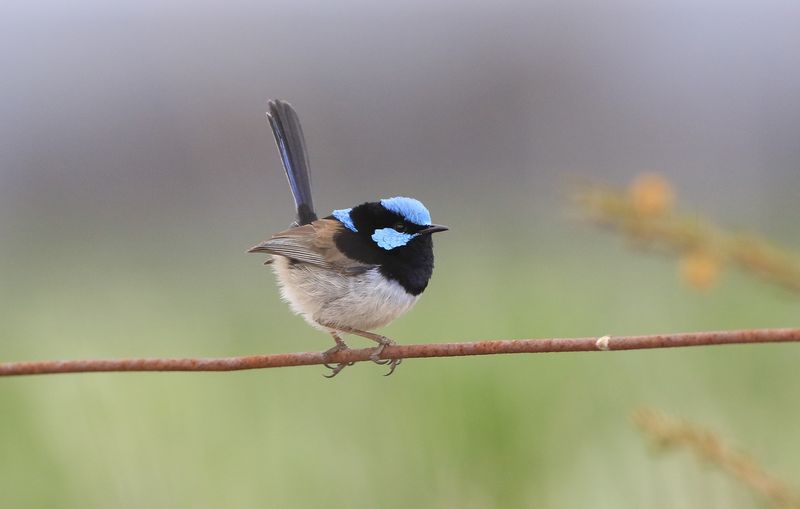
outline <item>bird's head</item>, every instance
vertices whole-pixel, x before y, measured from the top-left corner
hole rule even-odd
[[[349,209],[334,210],[332,216],[340,221],[350,231],[369,241],[382,250],[390,252],[397,249],[418,244],[425,244],[430,245],[430,234],[448,230],[445,226],[432,224],[429,211],[421,202],[415,199],[406,197],[394,197],[374,202],[368,202]]]

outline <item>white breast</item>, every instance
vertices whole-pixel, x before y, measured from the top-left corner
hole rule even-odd
[[[384,326],[409,310],[417,300],[417,296],[411,295],[398,283],[382,276],[377,268],[373,268],[360,275],[348,275],[307,264],[290,265],[289,260],[281,256],[275,256],[272,265],[281,289],[282,296],[290,305],[294,312],[301,315],[310,323],[318,328],[327,329],[322,325],[341,326],[368,331]]]

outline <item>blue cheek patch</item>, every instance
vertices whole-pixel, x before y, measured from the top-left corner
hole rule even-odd
[[[391,250],[395,248],[404,246],[418,234],[411,234],[398,232],[392,228],[382,228],[375,231],[371,238],[375,241],[378,246],[385,250]]]
[[[354,232],[358,232],[351,218],[350,214],[352,207],[347,209],[343,209],[335,210],[331,213],[336,219],[343,223],[345,227]]]

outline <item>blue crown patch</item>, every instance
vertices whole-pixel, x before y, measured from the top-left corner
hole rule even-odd
[[[427,208],[419,201],[415,199],[406,197],[394,197],[387,199],[383,199],[379,202],[388,210],[398,214],[408,221],[415,224],[423,226],[430,225],[432,221],[431,216]]]

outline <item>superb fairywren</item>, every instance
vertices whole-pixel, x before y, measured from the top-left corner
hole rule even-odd
[[[364,203],[351,208],[336,210],[329,216],[318,220],[312,201],[307,153],[303,134],[297,114],[289,103],[277,99],[269,102],[267,114],[296,205],[297,221],[287,230],[278,233],[248,251],[273,255],[265,264],[271,264],[280,286],[283,299],[288,302],[294,312],[301,315],[312,325],[331,334],[337,345],[325,352],[326,356],[347,348],[341,337],[342,332],[361,336],[379,343],[370,356],[377,364],[388,364],[392,373],[401,360],[380,360],[380,355],[386,345],[395,344],[391,339],[369,331],[388,324],[411,308],[425,289],[432,274],[434,262],[431,234],[449,229],[432,223],[429,211],[422,203],[413,198],[397,197]],[[333,371],[327,376],[333,377],[349,364],[341,363],[335,366],[325,365]]]

